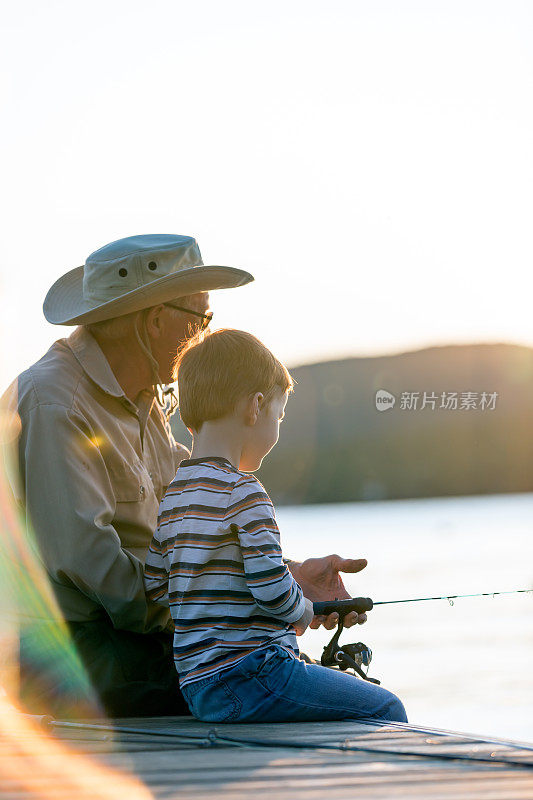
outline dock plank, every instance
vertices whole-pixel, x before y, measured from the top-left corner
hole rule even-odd
[[[150,798],[208,800],[240,800],[275,796],[276,800],[340,800],[389,800],[396,798],[437,800],[533,800],[533,752],[517,743],[493,743],[453,732],[433,732],[407,725],[401,727],[379,723],[370,724],[356,721],[242,725],[208,725],[188,717],[115,720],[114,726],[143,729],[146,733],[79,730],[54,728],[54,739],[64,750],[66,760],[69,752],[83,756],[104,773],[117,776],[118,787],[121,775],[130,776]],[[21,731],[19,735],[20,755],[0,749],[0,776],[11,774],[4,767],[18,757],[21,769],[28,772],[23,789],[14,778],[2,782],[1,800],[28,800],[35,797],[73,800],[72,790],[47,773],[47,754],[41,754],[39,771],[29,774],[31,734]],[[185,736],[206,736],[213,728],[221,734],[247,739],[260,739],[275,745],[266,749],[260,746],[238,747],[222,741],[208,747],[199,747],[179,738],[156,736],[159,731]],[[442,753],[490,758],[490,754],[523,762],[520,766],[470,761],[444,761],[435,757]],[[320,745],[340,745],[345,742],[359,747],[391,750],[385,753],[320,749]],[[278,741],[314,745],[300,749],[279,745]],[[424,753],[423,758],[407,755],[408,750]],[[110,725],[106,720],[91,720],[91,724]],[[133,800],[133,795],[125,794],[122,800]]]

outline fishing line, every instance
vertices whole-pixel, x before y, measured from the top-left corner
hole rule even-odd
[[[405,603],[412,602],[418,602],[438,600],[445,600],[452,601],[456,599],[472,597],[483,597],[487,596],[494,597],[498,595],[502,595],[520,593],[528,593],[533,592],[533,589],[519,589],[517,590],[513,590],[477,593],[452,595],[448,595],[429,597],[404,599],[384,601],[377,601],[373,602],[374,606],[379,605]]]
[[[503,738],[482,736],[474,734],[463,733],[451,730],[418,725],[410,723],[405,723],[389,720],[386,724],[387,727],[394,727],[402,730],[424,734],[430,736],[451,737],[462,740],[466,743],[477,744],[481,743],[502,746],[517,750],[521,750],[533,752],[533,744],[515,740],[501,739]],[[357,723],[374,727],[377,724],[375,719],[369,718],[367,719],[358,719]]]
[[[529,769],[533,768],[533,762],[522,760],[497,757],[496,753],[486,757],[464,754],[436,753],[373,747],[352,744],[350,740],[337,744],[300,740],[267,739],[246,738],[219,733],[216,729],[211,729],[205,734],[188,734],[134,727],[71,722],[47,719],[45,724],[54,728],[101,731],[171,738],[178,744],[187,744],[199,747],[211,747],[226,743],[242,747],[279,748],[326,750],[341,752],[359,752],[442,760],[471,761],[494,764],[502,764]]]
[[[444,760],[473,761],[487,763],[493,763],[524,767],[529,769],[533,768],[533,762],[514,759],[497,758],[495,753],[489,758],[464,754],[433,753],[405,750],[398,750],[387,748],[374,748],[351,744],[349,740],[341,744],[318,743],[304,740],[281,740],[243,739],[219,733],[215,730],[211,730],[206,737],[216,745],[216,741],[235,743],[235,744],[268,748],[290,748],[318,750],[322,749],[346,752],[362,752]]]

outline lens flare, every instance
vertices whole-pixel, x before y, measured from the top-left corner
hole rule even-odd
[[[17,440],[20,429],[19,415],[4,408],[0,419],[1,443],[4,457],[0,462],[0,780],[0,793],[53,800],[57,798],[120,800],[127,794],[129,800],[148,800],[153,796],[137,777],[115,771],[95,761],[94,757],[80,752],[54,736],[33,717],[23,712],[29,710],[37,714],[41,705],[50,699],[50,692],[57,689],[65,699],[62,709],[69,716],[102,716],[83,667],[78,657],[48,581],[31,529],[26,521],[22,505],[14,499],[22,496],[17,485]],[[23,703],[18,701],[18,636],[25,637],[25,656],[33,666],[36,678],[23,698]]]
[[[14,499],[24,495],[18,490],[17,454],[16,449],[17,437],[8,435],[18,430],[17,423],[4,412],[2,438],[4,458],[0,470],[0,505],[1,523],[0,558],[0,610],[2,621],[0,636],[11,646],[17,632],[24,643],[25,659],[42,679],[33,681],[36,697],[23,697],[29,708],[42,714],[41,704],[45,695],[51,691],[50,680],[66,698],[71,697],[74,703],[73,713],[100,712],[81,662],[78,657],[50,586],[40,558],[34,536],[24,514],[22,505]],[[16,686],[4,687],[14,695]],[[12,683],[14,671],[11,667],[10,672]],[[14,656],[11,647],[11,662]]]
[[[150,800],[154,796],[136,777],[114,770],[75,750],[49,735],[40,725],[20,712],[5,696],[0,696],[0,784],[2,795],[19,795],[22,791],[26,797],[54,800],[58,798],[75,798],[79,800],[121,800],[126,796],[131,800]]]

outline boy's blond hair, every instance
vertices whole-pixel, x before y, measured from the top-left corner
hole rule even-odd
[[[267,403],[271,400],[276,388],[289,392],[293,390],[293,381],[287,369],[268,349],[263,343],[250,333],[231,329],[223,329],[212,332],[200,331],[179,350],[174,366],[173,378],[178,381],[179,409],[182,420],[189,429],[199,431],[203,422],[220,418],[232,412],[240,399],[261,391]]]

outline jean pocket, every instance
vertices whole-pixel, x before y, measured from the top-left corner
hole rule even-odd
[[[220,680],[220,688],[224,691],[226,698],[226,712],[224,716],[220,721],[225,722],[230,722],[235,720],[239,717],[242,707],[242,702],[227,681],[222,678]]]
[[[241,701],[235,693],[229,683],[219,673],[205,679],[186,685],[183,689],[183,693],[194,716],[203,721],[210,722],[231,722],[238,718],[242,707]]]
[[[202,690],[211,684],[217,676],[216,675],[195,681],[188,684],[182,688],[182,692],[186,698],[192,698]]]

